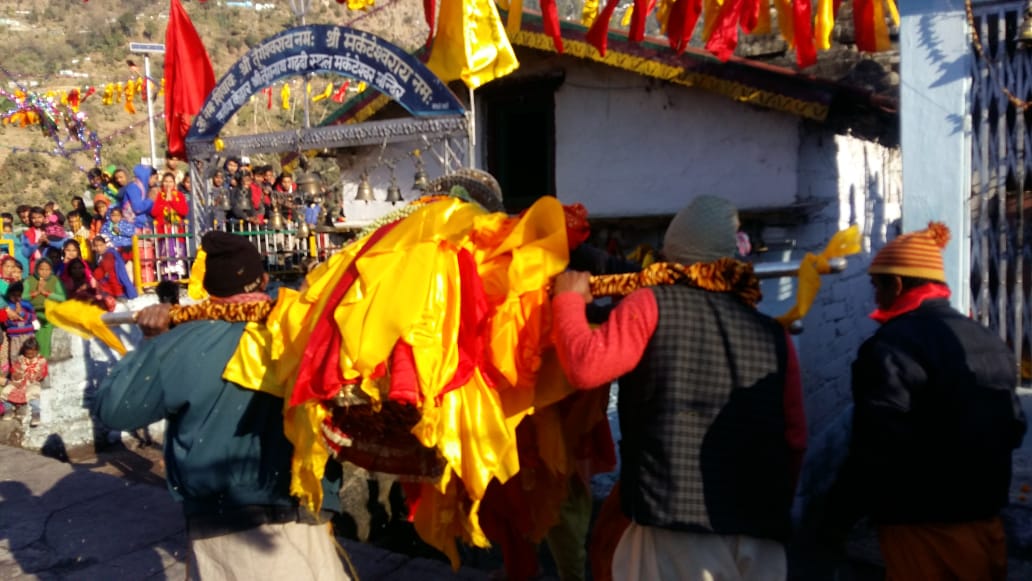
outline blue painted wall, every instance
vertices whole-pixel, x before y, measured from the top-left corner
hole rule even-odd
[[[965,313],[969,312],[970,234],[966,206],[970,193],[971,173],[969,112],[970,70],[973,57],[968,39],[968,29],[963,0],[908,0],[899,3],[901,14],[900,40],[901,62],[901,139],[903,162],[903,232],[922,229],[932,220],[946,222],[954,236],[944,253],[947,279],[953,293],[953,305]]]

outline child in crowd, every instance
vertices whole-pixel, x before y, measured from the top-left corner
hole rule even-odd
[[[121,191],[129,182],[129,175],[126,169],[118,168],[113,171],[110,181],[106,186],[103,193],[108,197],[108,203],[109,207],[113,205],[119,205],[122,201],[122,196]]]
[[[47,221],[44,230],[46,234],[48,243],[58,243],[68,237],[68,233],[64,227],[64,219],[59,213],[52,213],[47,217]]]
[[[0,355],[0,365],[6,373],[10,370],[10,364],[19,352],[25,341],[34,336],[38,323],[33,306],[29,301],[22,298],[24,293],[24,284],[20,280],[10,285],[5,294],[7,307],[0,312],[0,324],[3,328],[6,341],[6,349]]]
[[[69,213],[67,217],[68,231],[71,238],[78,243],[80,250],[80,255],[88,261],[91,253],[90,242],[93,236],[85,224],[86,213],[77,210]]]
[[[26,279],[23,299],[27,299],[32,304],[39,322],[39,328],[36,333],[40,351],[43,356],[49,358],[53,326],[46,318],[45,304],[47,300],[58,302],[64,301],[66,297],[64,288],[54,271],[53,264],[45,257],[37,261],[35,273]]]
[[[91,221],[90,228],[90,238],[100,233],[101,229],[107,220],[107,216],[111,203],[110,199],[103,194],[98,194],[94,199],[94,214]]]
[[[135,228],[134,224],[123,219],[123,212],[118,208],[112,208],[108,213],[108,219],[97,236],[101,236],[115,248],[119,250],[125,259],[127,253],[131,257],[132,237],[135,232]]]
[[[97,236],[93,240],[95,261],[93,268],[93,274],[97,288],[100,292],[116,298],[132,298],[136,296],[134,287],[130,284],[125,264],[117,250],[110,247],[103,236]]]
[[[14,408],[14,413],[4,413],[3,420],[10,420],[15,414],[20,415],[27,404],[31,411],[30,427],[37,427],[40,423],[40,400],[42,381],[48,376],[48,367],[46,358],[41,355],[38,343],[35,338],[29,337],[21,346],[18,357],[13,362],[11,368],[11,381],[3,388],[3,398],[7,404]]]

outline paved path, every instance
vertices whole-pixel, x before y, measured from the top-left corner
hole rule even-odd
[[[172,501],[164,485],[157,486],[147,479],[136,481],[112,475],[109,467],[71,464],[51,459],[32,452],[0,445],[0,579],[28,579],[88,581],[185,579],[185,527],[179,506]],[[364,544],[344,540],[344,546],[362,581],[427,581],[438,579],[487,580],[487,572],[466,568],[454,574],[446,563],[423,558],[412,558]]]
[[[23,579],[97,581],[185,579],[185,527],[179,506],[171,500],[160,475],[159,454],[156,448],[116,454],[70,463],[51,459],[37,453],[0,445],[0,580]],[[455,574],[445,562],[395,553],[367,544],[342,540],[361,581],[426,581],[454,579],[485,581],[490,577],[486,571],[467,566]],[[1032,579],[1032,511],[1023,503],[1010,506],[1005,513],[1012,544],[1008,580]],[[840,580],[865,581],[882,578],[881,570],[854,562],[840,571]],[[853,540],[850,552],[860,561],[877,562],[877,545],[873,538]],[[1027,470],[1032,462],[1017,461],[1016,476],[1019,483],[1032,476]],[[498,566],[493,562],[479,563],[475,555],[468,564]]]

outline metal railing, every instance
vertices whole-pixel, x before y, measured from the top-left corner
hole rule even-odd
[[[312,231],[307,237],[299,236],[297,229],[270,230],[267,226],[241,220],[215,223],[215,229],[227,232],[247,238],[265,259],[267,272],[273,277],[289,277],[303,275],[312,259],[322,262],[340,247],[333,244],[329,233]],[[190,231],[188,223],[173,227],[168,233],[147,233],[134,235],[132,241],[132,278],[138,294],[157,286],[160,281],[170,281],[187,285],[199,242]]]

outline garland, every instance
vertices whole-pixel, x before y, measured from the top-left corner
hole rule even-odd
[[[640,272],[624,274],[594,276],[590,278],[589,284],[592,296],[625,296],[638,289],[654,286],[680,284],[684,284],[712,292],[730,292],[736,294],[746,304],[755,307],[762,298],[759,282],[751,264],[728,258],[720,258],[715,261],[688,265],[666,262],[653,263]]]
[[[751,264],[728,258],[722,258],[712,262],[687,265],[666,262],[653,264],[638,273],[592,276],[590,280],[591,293],[595,296],[625,296],[638,289],[657,285],[684,284],[712,292],[732,292],[750,306],[755,306],[762,298],[759,283]],[[268,300],[238,303],[222,303],[204,302],[187,306],[173,306],[170,310],[170,317],[173,324],[204,320],[218,320],[230,322],[264,322],[275,305]]]
[[[264,322],[274,307],[274,303],[270,301],[260,301],[236,303],[216,303],[207,301],[201,303],[185,306],[171,306],[170,313],[171,324],[179,324],[187,322],[205,320],[218,320],[230,322]]]

